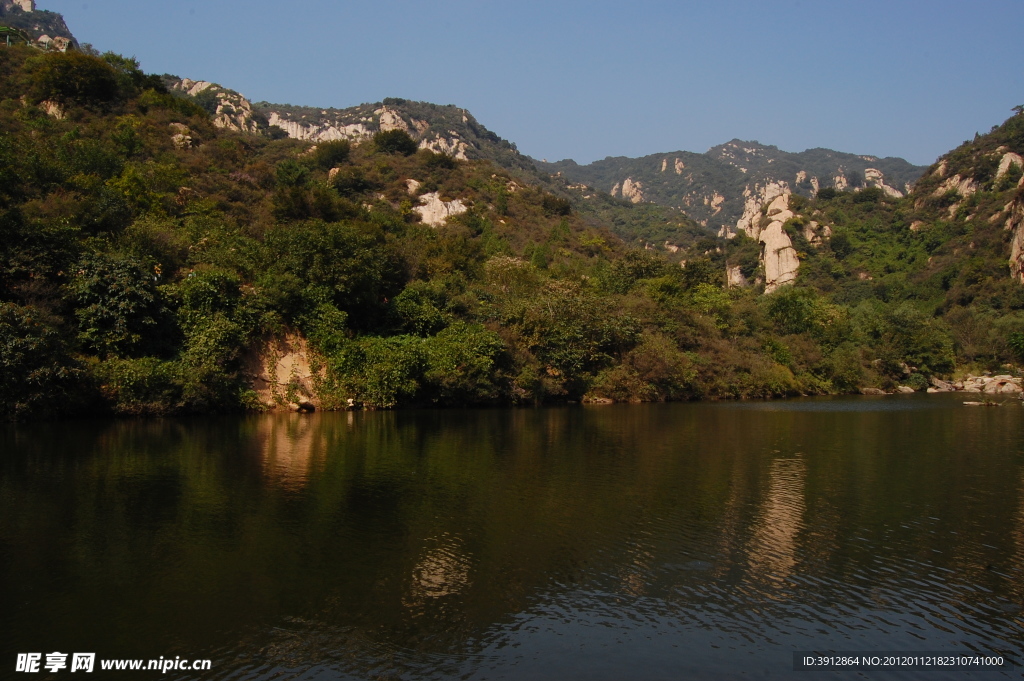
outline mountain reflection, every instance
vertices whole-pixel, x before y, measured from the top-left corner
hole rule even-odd
[[[753,535],[748,548],[748,561],[752,577],[756,579],[767,579],[782,587],[797,564],[797,537],[803,526],[805,480],[807,471],[804,462],[799,459],[777,459],[771,463],[769,474],[769,488],[760,513],[753,526]]]
[[[674,666],[685,656],[712,678],[737,660],[767,659],[824,644],[840,649],[908,647],[1018,649],[1024,644],[1019,612],[1024,596],[1024,463],[1019,460],[1020,411],[969,409],[951,400],[891,410],[856,411],[849,402],[810,401],[813,410],[748,403],[561,409],[276,415],[239,418],[68,424],[64,429],[20,425],[0,432],[0,610],[13,626],[1,630],[5,649],[98,650],[112,656],[178,655],[215,657],[216,678],[565,678],[568,667],[543,663],[555,659],[609,678],[633,678],[661,659],[665,678],[691,678],[693,669]]]

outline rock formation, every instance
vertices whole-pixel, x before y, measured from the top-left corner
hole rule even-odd
[[[414,206],[412,210],[419,214],[423,223],[436,227],[444,225],[449,217],[467,212],[467,207],[458,199],[446,202],[441,199],[438,192],[431,192],[418,196],[423,205]],[[421,183],[413,178],[406,181],[409,194],[416,195]]]
[[[1024,202],[1018,199],[1010,203],[1009,210],[1010,214],[1005,224],[1005,229],[1012,232],[1010,250],[1009,266],[1013,277],[1024,285]],[[1020,183],[1024,184],[1024,177]]]
[[[193,97],[197,96],[208,91],[213,93],[217,101],[216,109],[212,112],[213,124],[218,127],[239,132],[258,133],[259,127],[254,116],[251,103],[242,95],[234,91],[225,89],[218,85],[207,81],[196,81],[186,78],[171,84],[172,88],[184,92]]]
[[[622,184],[622,197],[628,199],[634,204],[642,202],[644,199],[642,184],[638,181],[634,181],[630,178],[627,178]]]
[[[1003,155],[1000,161],[996,176],[997,181],[1009,172],[1011,166],[1015,166],[1018,168],[1024,168],[1024,157],[1012,152],[1008,152]]]
[[[765,272],[765,294],[772,293],[780,287],[792,283],[796,278],[800,262],[789,235],[784,231],[784,224],[795,216],[788,206],[790,193],[786,192],[775,197],[767,207],[767,217],[771,222],[757,236],[762,245],[761,256]]]
[[[736,224],[736,230],[745,232],[750,238],[759,239],[760,229],[761,207],[783,195],[787,196],[791,193],[788,184],[784,181],[778,182],[770,182],[763,186],[755,184],[752,190],[749,184],[744,190],[744,209],[741,217]]]
[[[750,284],[742,272],[740,266],[736,265],[737,266],[726,266],[726,273],[727,287],[744,287]]]
[[[371,130],[365,125],[361,123],[347,124],[336,124],[306,123],[282,117],[279,112],[271,112],[268,117],[269,126],[278,126],[293,139],[306,140],[315,142],[345,140],[357,142],[364,140],[372,136]]]
[[[902,191],[885,184],[885,179],[884,174],[880,170],[873,168],[868,168],[864,170],[865,181],[868,186],[873,186],[883,190],[888,195],[893,198],[902,198],[904,195]]]
[[[289,409],[293,411],[311,411],[321,407],[321,403],[316,388],[317,377],[313,369],[314,363],[312,353],[305,339],[297,335],[289,334],[282,338],[269,340],[244,359],[244,371],[262,406],[271,409]]]

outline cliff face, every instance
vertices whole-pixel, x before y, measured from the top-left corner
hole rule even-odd
[[[492,161],[506,168],[536,172],[532,162],[518,152],[514,145],[480,125],[468,111],[454,106],[444,106],[401,99],[386,99],[383,103],[365,104],[343,109],[327,109],[275,104],[265,102],[253,103],[237,92],[213,83],[171,77],[168,86],[195,98],[211,113],[218,127],[239,131],[286,135],[291,138],[313,142],[345,140],[358,144],[373,136],[378,131],[403,130],[416,140],[420,148],[446,154],[458,160],[483,159]]]

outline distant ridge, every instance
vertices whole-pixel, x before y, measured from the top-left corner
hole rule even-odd
[[[69,46],[76,49],[80,47],[79,43],[68,27],[62,15],[51,11],[37,9],[35,0],[0,0],[0,24],[23,30],[34,42],[45,37],[50,39],[58,49],[65,49]]]

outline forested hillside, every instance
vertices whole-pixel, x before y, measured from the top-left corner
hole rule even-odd
[[[318,408],[530,404],[558,401],[656,400],[782,396],[925,384],[932,375],[948,375],[969,363],[992,368],[1016,359],[1024,298],[1006,268],[1010,231],[971,210],[1020,197],[1013,173],[979,179],[989,163],[981,145],[952,152],[943,174],[974,172],[980,188],[969,197],[917,193],[900,201],[874,190],[790,199],[795,212],[832,225],[832,238],[806,245],[796,285],[766,296],[759,285],[724,287],[727,267],[737,262],[755,281],[762,266],[757,242],[745,237],[728,240],[687,232],[691,225],[615,199],[574,197],[483,159],[466,159],[420,147],[415,130],[378,130],[362,141],[306,141],[217,128],[209,110],[119,55],[60,54],[15,47],[0,49],[0,408],[8,419],[92,413],[161,414],[267,408],[266,357],[281,342],[298,349],[308,367],[276,379],[270,404],[308,403]],[[681,266],[658,251],[632,248],[611,230],[628,235],[632,221],[642,229],[677,229],[690,235]],[[1020,152],[1019,115],[1006,124],[1007,145]],[[962,331],[971,324],[984,329],[981,340]],[[796,216],[786,229],[800,231]]]

